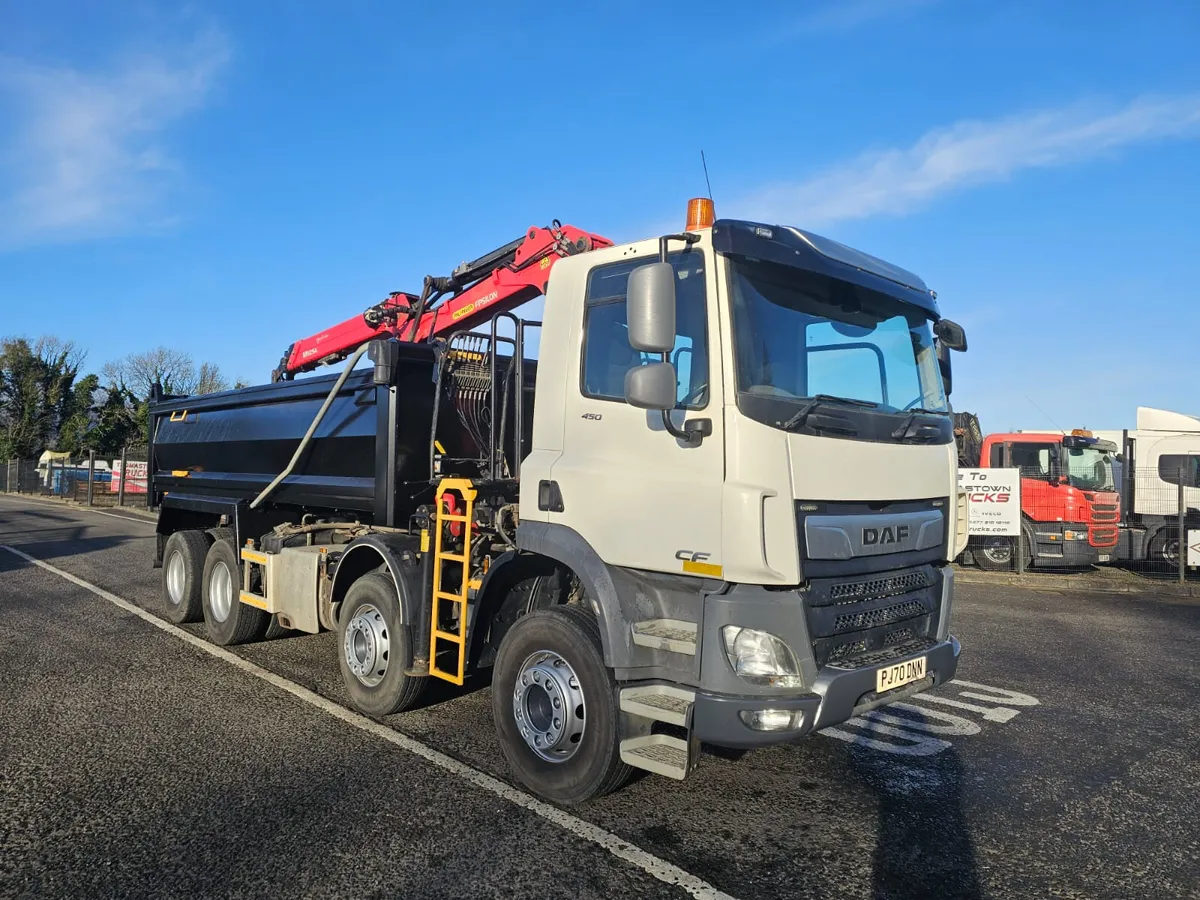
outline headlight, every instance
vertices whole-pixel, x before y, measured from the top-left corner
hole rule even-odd
[[[1066,541],[1079,540],[1088,540],[1088,533],[1086,530],[1078,531],[1071,531],[1069,530],[1064,532],[1064,538]]]
[[[736,674],[752,683],[770,685],[776,687],[801,687],[803,683],[799,665],[793,652],[784,641],[770,633],[728,624],[721,629],[722,639],[729,662]]]

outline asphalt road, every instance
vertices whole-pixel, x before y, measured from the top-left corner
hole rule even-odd
[[[290,637],[215,655],[113,601],[155,612],[161,572],[150,567],[153,525],[147,521],[0,496],[0,542],[60,570],[54,573],[0,548],[0,896],[43,896],[715,897],[764,898],[1087,897],[1200,897],[1199,602],[1188,600],[1059,594],[975,585],[959,587],[953,627],[965,646],[958,682],[791,746],[738,755],[709,753],[686,783],[647,775],[617,794],[562,814],[512,789],[492,727],[487,688],[435,691],[429,706],[373,723],[346,712],[332,635]]]

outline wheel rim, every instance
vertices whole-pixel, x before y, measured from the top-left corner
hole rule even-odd
[[[1013,550],[1011,542],[1003,539],[993,539],[984,544],[982,551],[983,555],[991,562],[1000,565],[1011,564],[1013,557]]]
[[[580,747],[585,727],[585,703],[579,680],[569,663],[560,655],[551,651],[542,650],[529,655],[518,671],[513,697],[513,709],[517,727],[528,747],[543,760],[560,763],[571,759]]]
[[[186,565],[182,553],[175,550],[168,558],[166,570],[166,577],[168,600],[172,605],[177,606],[183,602],[184,596],[185,571]]]
[[[209,582],[209,606],[214,619],[218,622],[225,622],[229,617],[233,603],[233,580],[226,562],[218,562],[211,571]]]
[[[1162,554],[1164,560],[1170,563],[1177,563],[1179,558],[1179,542],[1178,537],[1167,541],[1164,546]]]
[[[372,604],[361,606],[347,625],[344,640],[344,655],[349,668],[359,682],[369,687],[378,685],[386,675],[390,656],[390,639],[386,621],[380,611]]]

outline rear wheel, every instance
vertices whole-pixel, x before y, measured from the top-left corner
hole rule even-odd
[[[620,788],[632,771],[619,757],[619,719],[616,683],[603,661],[598,622],[593,612],[578,606],[561,606],[526,614],[513,625],[501,643],[493,676],[492,698],[494,719],[506,760],[518,780],[536,794],[562,804],[576,804]]]
[[[204,531],[185,530],[172,533],[165,544],[162,569],[162,593],[164,610],[168,621],[178,624],[197,621],[202,617],[202,596],[203,574],[207,552],[213,539]]]
[[[367,715],[379,717],[402,711],[416,703],[429,681],[428,677],[405,674],[413,659],[413,630],[402,622],[401,608],[395,585],[389,575],[373,573],[361,577],[351,585],[341,605],[338,623],[340,669],[347,692],[353,705]]]
[[[239,601],[241,582],[237,553],[231,541],[218,538],[209,549],[205,561],[203,579],[203,614],[210,640],[219,645],[228,646],[261,639],[267,631],[271,616],[266,612]]]

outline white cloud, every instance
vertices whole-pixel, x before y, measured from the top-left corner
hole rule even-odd
[[[1103,156],[1128,145],[1200,135],[1200,93],[1167,97],[1142,97],[1121,108],[1101,110],[1081,106],[1036,112],[990,121],[965,121],[927,133],[909,147],[871,152],[805,180],[770,185],[741,200],[735,214],[765,221],[803,221],[806,226],[883,215],[900,216],[914,212],[952,191],[1007,179],[1022,170],[1070,165]]]
[[[160,225],[172,217],[163,204],[182,171],[167,149],[163,134],[177,119],[204,103],[217,73],[229,58],[229,45],[221,33],[210,29],[189,45],[135,58],[108,72],[86,72],[66,66],[48,66],[0,56],[0,106],[9,122],[0,156],[0,246],[20,246],[100,236]]]

